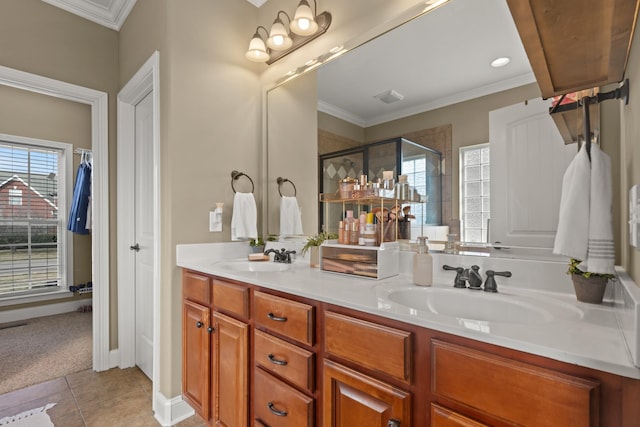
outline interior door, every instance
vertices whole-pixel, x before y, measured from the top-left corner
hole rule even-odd
[[[152,118],[153,110],[151,92],[135,106],[135,181],[134,185],[135,211],[134,217],[136,258],[135,267],[135,354],[136,364],[148,377],[152,379],[153,367],[153,250],[155,239],[153,221],[153,131]]]
[[[557,226],[563,175],[576,152],[576,145],[566,145],[548,112],[552,101],[539,98],[496,110],[490,112],[490,165],[491,221],[489,230],[491,242],[500,242],[506,245],[532,247],[553,248]]]

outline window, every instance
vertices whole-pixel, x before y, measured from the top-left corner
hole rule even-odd
[[[461,241],[470,242],[488,242],[488,224],[490,217],[490,151],[489,144],[480,144],[460,148],[460,208],[461,228]]]
[[[22,204],[22,190],[18,189],[14,186],[14,188],[13,189],[9,189],[9,205],[21,206]]]
[[[70,153],[70,146],[66,144],[24,138],[3,136],[0,140],[0,299],[4,298],[55,290],[63,290],[67,288],[68,254],[69,245],[64,221],[66,217],[66,174]]]

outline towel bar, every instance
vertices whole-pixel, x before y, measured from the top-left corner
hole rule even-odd
[[[252,179],[246,173],[237,171],[238,170],[235,170],[231,172],[231,184],[233,192],[236,193],[236,190],[234,186],[234,181],[238,179],[242,176],[244,176],[250,181],[252,186],[251,193],[253,193],[255,189],[254,183]]]
[[[278,191],[281,197],[283,197],[283,195],[281,191],[281,187],[284,183],[289,182],[293,188],[294,190],[294,195],[292,196],[296,197],[297,195],[297,190],[295,184],[290,180],[286,178],[278,177],[277,180],[278,187]]]

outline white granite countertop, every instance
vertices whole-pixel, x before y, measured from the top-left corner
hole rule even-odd
[[[434,255],[434,291],[443,293],[460,292],[461,304],[468,300],[491,303],[497,299],[521,300],[528,306],[538,305],[555,316],[539,322],[509,322],[503,321],[489,322],[469,320],[452,315],[436,314],[428,310],[413,309],[389,300],[389,293],[402,289],[418,288],[412,283],[410,274],[401,274],[384,280],[373,280],[346,276],[310,268],[307,260],[299,259],[286,271],[253,272],[232,270],[227,267],[229,259],[245,259],[248,251],[246,244],[177,245],[177,266],[333,304],[476,340],[632,378],[640,379],[640,369],[634,365],[625,334],[616,314],[620,303],[609,299],[601,305],[578,303],[570,288],[570,282],[564,273],[567,264],[533,261],[496,260],[447,255]],[[443,263],[456,266],[481,265],[481,273],[486,269],[510,269],[514,274],[512,278],[497,277],[499,294],[491,294],[452,287],[454,273],[440,270]],[[412,254],[401,255],[400,270],[407,272]],[[607,295],[612,298],[614,293],[609,289]],[[554,288],[552,281],[562,282]],[[543,272],[540,278],[535,272]]]

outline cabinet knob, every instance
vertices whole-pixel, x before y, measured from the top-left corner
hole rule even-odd
[[[400,421],[396,419],[389,419],[387,423],[387,427],[400,427]]]
[[[288,415],[289,414],[285,411],[281,411],[276,409],[274,403],[272,402],[268,402],[268,408],[273,414],[277,416],[284,417]]]
[[[287,317],[281,317],[277,316],[270,312],[267,315],[268,318],[274,321],[281,322],[285,322],[287,321]]]
[[[196,327],[198,328],[202,328],[204,326],[203,322],[199,321],[196,322]]]
[[[213,327],[209,326],[207,329],[207,332],[210,333],[215,332],[215,329]]]
[[[267,356],[270,362],[276,365],[283,366],[285,366],[289,363],[285,360],[281,360],[276,358],[273,354],[270,354]]]

